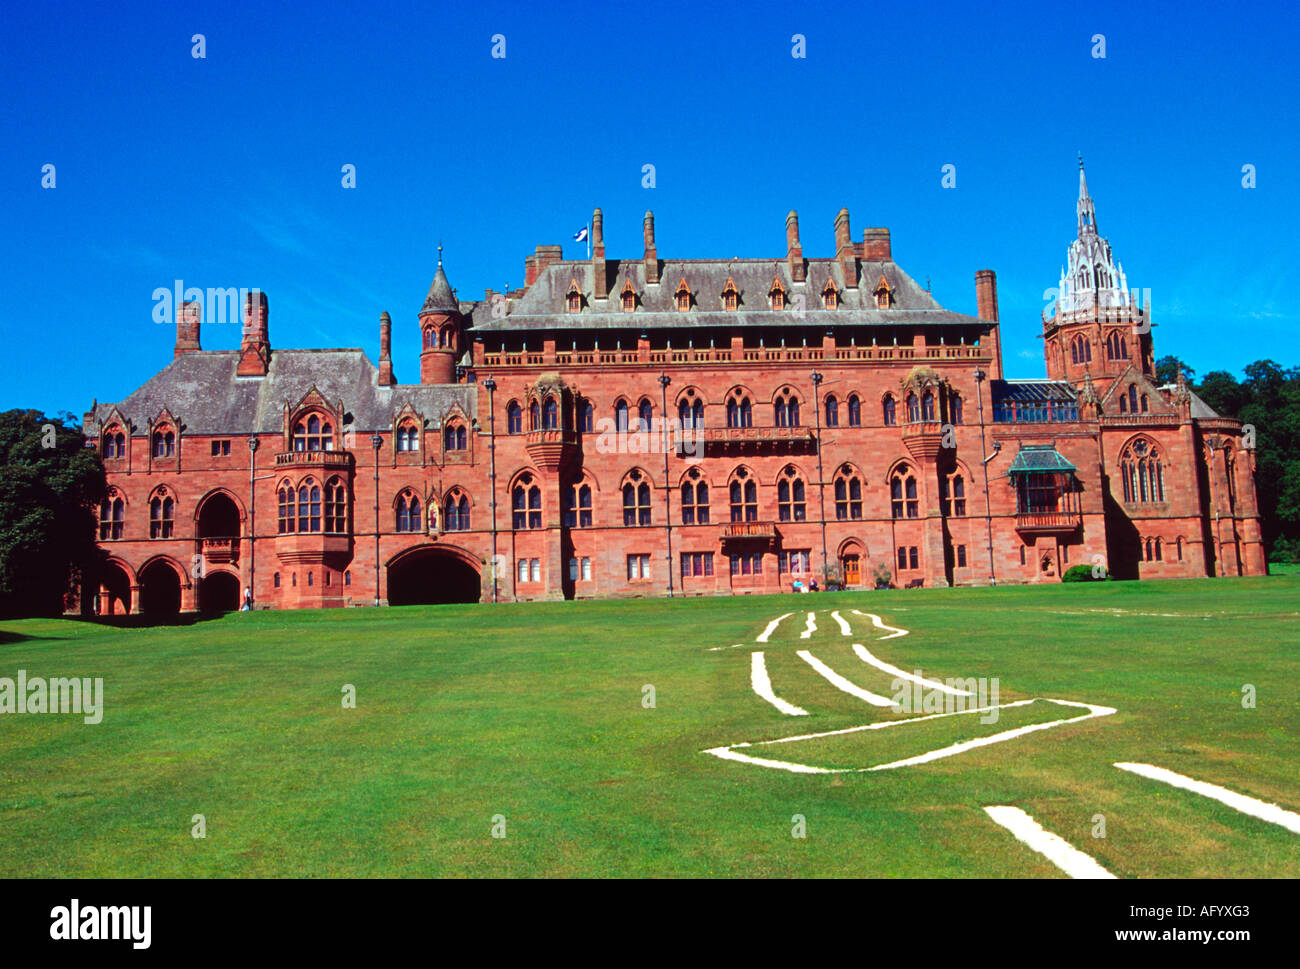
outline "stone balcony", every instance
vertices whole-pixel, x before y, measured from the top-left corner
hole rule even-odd
[[[575,431],[559,428],[529,430],[526,434],[525,447],[531,459],[542,472],[552,473],[571,462],[576,457],[578,450],[578,437]]]
[[[206,538],[200,539],[201,553],[206,564],[212,565],[219,564],[230,564],[238,561],[240,540],[238,537],[220,537],[218,538]]]
[[[721,540],[724,545],[743,542],[759,542],[770,543],[775,542],[778,536],[776,524],[770,521],[736,522],[724,523],[722,527]]]
[[[1026,533],[1066,533],[1074,531],[1082,525],[1082,513],[1075,511],[1055,511],[1051,512],[1032,512],[1018,513],[1016,517],[1016,527],[1018,531]]]
[[[348,451],[301,450],[276,453],[274,465],[278,468],[316,468],[323,472],[331,470],[348,471],[353,467],[354,461],[352,453]]]
[[[816,449],[816,438],[812,428],[804,426],[785,427],[779,426],[752,426],[745,427],[707,428],[679,436],[679,443],[691,443],[697,450],[702,437],[703,448],[706,454],[752,454],[764,451],[771,453],[814,453]]]

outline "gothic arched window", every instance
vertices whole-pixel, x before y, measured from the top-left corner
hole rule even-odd
[[[507,407],[507,434],[519,434],[523,432],[522,421],[522,407],[515,401],[511,401]]]
[[[422,511],[420,499],[409,489],[398,496],[396,511],[396,531],[400,533],[413,533],[422,531],[421,520]]]
[[[846,464],[840,467],[834,482],[835,507],[837,520],[861,520],[863,511],[862,494],[862,482],[860,477],[855,473],[850,465]]]
[[[446,495],[444,502],[444,531],[466,531],[471,528],[470,517],[470,505],[468,496],[456,489]]]
[[[532,475],[526,473],[520,476],[512,491],[512,527],[517,530],[530,529],[540,529],[542,525],[541,504],[541,492],[539,486],[533,483]]]
[[[1137,439],[1121,453],[1121,477],[1123,484],[1124,501],[1130,503],[1142,503],[1163,502],[1165,498],[1161,457],[1157,447],[1145,439]]]
[[[623,525],[628,526],[651,524],[651,488],[640,472],[634,470],[629,475],[622,489],[624,518]]]
[[[900,465],[891,478],[890,486],[891,496],[891,511],[893,519],[912,518],[919,518],[919,504],[916,478],[907,465]]]
[[[757,491],[756,484],[746,469],[740,468],[735,472],[729,488],[731,522],[751,522],[758,520]]]
[[[781,521],[801,521],[806,520],[805,486],[794,467],[787,467],[778,478],[778,516]]]
[[[825,423],[827,427],[834,427],[838,426],[839,418],[839,407],[837,399],[834,395],[828,395],[825,400]]]
[[[175,504],[173,499],[165,492],[160,492],[150,500],[150,529],[149,538],[154,539],[164,539],[173,537]]]
[[[702,524],[709,524],[709,501],[708,486],[698,469],[693,468],[688,473],[680,488],[681,498],[681,519],[683,525]]]
[[[99,521],[99,540],[118,540],[123,537],[124,519],[124,500],[115,489],[110,489],[109,493],[101,503]]]

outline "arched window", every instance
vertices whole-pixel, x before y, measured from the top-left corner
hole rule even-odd
[[[419,450],[419,433],[415,423],[405,423],[398,427],[397,436],[397,451],[402,452],[411,452]]]
[[[579,431],[585,433],[591,433],[594,429],[594,408],[591,402],[584,398],[578,403],[578,415]]]
[[[862,482],[860,477],[856,475],[850,465],[844,464],[838,470],[834,483],[835,508],[837,520],[860,520],[863,514],[862,491]]]
[[[1148,503],[1165,501],[1162,464],[1159,451],[1156,446],[1144,439],[1137,439],[1121,453],[1121,476],[1123,484],[1124,501],[1128,503]]]
[[[837,399],[834,395],[828,395],[825,399],[825,423],[827,427],[837,427],[839,422],[839,407]]]
[[[920,421],[920,410],[917,396],[913,393],[908,392],[905,400],[907,420],[910,424]]]
[[[1128,408],[1130,413],[1138,413],[1138,395],[1136,385],[1131,384],[1128,389]]]
[[[675,291],[676,307],[678,312],[686,312],[690,309],[692,297],[691,291],[683,278],[679,283],[677,290]]]
[[[1071,355],[1072,363],[1077,364],[1083,364],[1091,362],[1092,358],[1091,353],[1091,344],[1082,335],[1076,335],[1071,342]]]
[[[691,469],[680,487],[681,499],[681,519],[683,525],[702,524],[709,524],[709,501],[708,486],[698,469]]]
[[[901,464],[891,477],[890,487],[891,493],[891,512],[894,519],[907,518],[911,519],[919,517],[919,504],[916,478],[908,466]]]
[[[153,433],[153,457],[158,458],[174,457],[175,435],[171,430],[160,430]]]
[[[637,430],[647,432],[651,430],[652,422],[652,405],[648,399],[643,398],[638,405],[638,426]]]
[[[948,403],[949,422],[955,425],[959,425],[963,423],[963,405],[962,398],[956,392],[950,392],[947,399]]]
[[[780,521],[802,521],[806,520],[805,485],[793,467],[787,467],[778,478],[778,513]]]
[[[399,496],[396,511],[396,530],[400,533],[414,533],[422,531],[422,512],[420,500],[415,494],[408,489]]]
[[[529,405],[529,413],[530,419],[529,430],[538,430],[540,427],[540,404],[535,400]]]
[[[861,426],[861,402],[859,398],[856,394],[851,394],[847,401],[848,421],[848,425],[852,427]]]
[[[150,539],[164,539],[173,537],[175,502],[166,491],[161,491],[150,500]]]
[[[637,296],[630,279],[625,280],[625,284],[621,294],[621,307],[623,312],[631,312],[635,311]]]
[[[799,405],[797,399],[789,388],[785,388],[777,396],[774,402],[775,424],[779,427],[794,427],[799,426]]]
[[[627,526],[651,524],[651,488],[639,471],[634,470],[629,475],[622,489],[624,517],[623,525]]]
[[[1148,413],[1149,409],[1149,400],[1148,395],[1144,394],[1140,396],[1140,413]]]
[[[1119,412],[1121,414],[1128,413],[1127,398],[1126,394],[1122,393],[1118,396]]]
[[[897,424],[896,413],[896,403],[891,393],[887,394],[882,403],[883,417],[884,426],[893,426]]]
[[[321,531],[321,489],[311,478],[307,478],[299,485],[297,499],[298,525],[296,530],[300,533],[317,533]]]
[[[296,519],[295,490],[291,482],[284,481],[279,486],[277,494],[278,500],[278,513],[277,532],[282,534],[295,532]]]
[[[921,419],[924,421],[935,421],[935,396],[932,390],[926,389],[922,395],[921,400]]]
[[[455,490],[447,494],[444,500],[444,531],[466,531],[471,529],[469,498],[463,493]]]
[[[558,428],[559,420],[558,404],[555,398],[548,396],[544,403],[542,411],[542,429],[547,430],[553,430]]]
[[[444,429],[444,447],[446,451],[464,451],[467,447],[467,432],[465,426],[457,422],[447,425]]]
[[[746,469],[740,468],[735,474],[729,488],[730,506],[731,522],[752,522],[758,520],[757,494],[756,484]]]
[[[1123,360],[1127,358],[1126,343],[1121,331],[1115,330],[1108,335],[1106,343],[1107,355],[1110,360],[1115,361]]]
[[[953,474],[942,477],[939,482],[940,494],[941,514],[945,517],[966,517],[966,499],[964,485],[964,477],[960,474]]]
[[[105,458],[121,458],[126,456],[125,436],[121,431],[114,427],[105,432],[103,449]]]
[[[510,401],[507,407],[507,434],[519,434],[523,432],[522,421],[522,407],[515,401]]]
[[[333,451],[332,425],[315,414],[311,414],[305,421],[300,421],[295,425],[293,437],[293,450],[298,451]]]
[[[345,486],[339,477],[332,477],[326,482],[324,490],[324,529],[326,533],[335,534],[347,534],[347,499]]]
[[[629,421],[629,408],[626,401],[621,399],[616,402],[614,410],[615,418],[615,430],[619,433],[624,433],[628,431]]]
[[[124,520],[124,499],[114,490],[110,490],[105,498],[101,503],[99,519],[99,540],[119,540],[123,538]]]
[[[585,482],[579,482],[569,487],[565,493],[565,506],[563,510],[564,523],[567,528],[587,528],[592,526],[592,490],[589,484]]]
[[[824,287],[822,293],[824,310],[833,310],[837,309],[839,301],[839,295],[833,280],[828,278],[827,282]]]
[[[682,399],[678,406],[680,427],[684,430],[704,428],[704,401],[697,399],[693,400]]]
[[[729,278],[722,293],[723,309],[726,311],[735,311],[738,307],[738,291],[733,280]]]
[[[514,529],[540,529],[542,525],[541,504],[541,494],[539,486],[534,483],[531,474],[521,475],[512,492],[512,524]]]
[[[739,391],[735,391],[728,399],[726,406],[727,428],[747,428],[752,426],[752,407],[749,398],[741,395]]]

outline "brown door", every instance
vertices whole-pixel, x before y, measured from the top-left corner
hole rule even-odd
[[[844,558],[844,568],[845,582],[846,586],[856,586],[860,584],[860,559],[855,554]]]

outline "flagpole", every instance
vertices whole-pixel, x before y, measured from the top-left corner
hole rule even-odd
[[[587,227],[587,235],[586,239],[587,243],[587,258],[589,262],[591,258],[591,224],[589,220]]]

